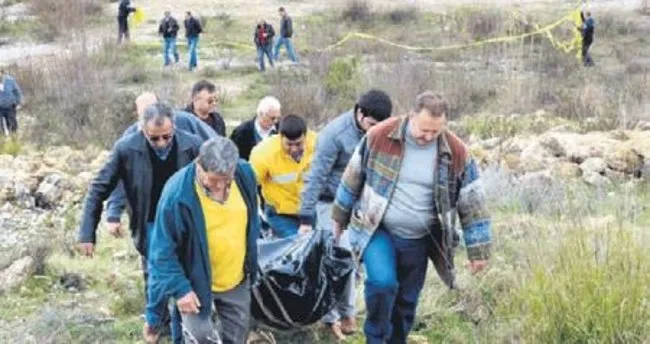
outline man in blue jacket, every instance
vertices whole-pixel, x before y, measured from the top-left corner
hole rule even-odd
[[[20,107],[23,101],[23,94],[16,80],[7,73],[4,67],[0,67],[0,136],[6,134],[5,129],[8,133],[12,134],[16,132],[18,127],[17,120],[17,111]]]
[[[319,134],[310,171],[306,178],[301,198],[301,208],[300,212],[301,222],[300,232],[310,231],[315,223],[320,230],[332,231],[333,225],[330,216],[332,203],[344,171],[355,149],[367,130],[390,116],[392,111],[392,103],[389,97],[385,92],[378,90],[371,90],[362,95],[353,109],[341,115],[326,125]],[[334,336],[340,339],[355,332],[355,307],[354,278],[351,278],[343,292],[337,305],[323,320]]]
[[[153,343],[157,341],[161,327],[163,315],[169,298],[174,298],[182,320],[182,335],[186,343],[220,343],[220,338],[226,343],[245,344],[250,318],[250,289],[254,281],[257,264],[257,239],[259,235],[260,225],[257,213],[257,183],[253,170],[247,162],[240,160],[237,148],[228,138],[216,137],[203,144],[196,162],[179,171],[170,179],[162,193],[153,230],[148,261],[150,272],[146,318],[143,333],[146,342]],[[173,328],[174,343],[181,343],[181,337],[176,324]],[[210,317],[214,308],[218,316],[218,329],[213,323]]]

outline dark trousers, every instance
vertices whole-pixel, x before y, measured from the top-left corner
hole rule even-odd
[[[17,112],[15,106],[8,108],[0,108],[0,136],[5,135],[5,129],[11,134],[15,133],[18,129],[17,116]]]
[[[381,227],[373,234],[364,252],[362,259],[366,270],[365,293],[365,299],[367,314],[364,329],[367,344],[405,344],[415,318],[416,308],[425,280],[428,263],[428,254],[431,247],[431,239],[427,237],[413,240],[396,237]]]
[[[264,57],[266,56],[268,59],[271,66],[272,67],[274,66],[272,53],[273,49],[273,47],[271,43],[267,43],[266,45],[258,45],[257,48],[257,57],[259,65],[260,70],[263,71],[265,70],[265,64]]]
[[[593,41],[591,40],[584,40],[583,38],[582,47],[582,58],[584,66],[593,66],[594,64],[593,60],[590,55],[589,51],[590,47],[591,46]]]
[[[127,41],[130,39],[128,23],[127,17],[120,17],[119,15],[117,19],[118,23],[118,44],[122,42],[122,41],[124,37]]]

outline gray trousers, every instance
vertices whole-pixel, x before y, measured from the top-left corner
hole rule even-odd
[[[226,292],[213,293],[213,312],[216,312],[216,324],[211,317],[204,319],[196,315],[190,315],[182,314],[182,321],[183,337],[186,344],[206,344],[210,343],[239,344],[244,344],[247,338],[249,329],[251,299],[250,292],[250,281],[246,279],[236,287]]]
[[[356,297],[355,286],[355,274],[353,271],[341,295],[337,295],[337,303],[334,309],[327,314],[322,319],[322,321],[327,324],[332,324],[338,321],[343,317],[353,317],[356,315],[355,304]],[[317,219],[316,227],[321,230],[332,232],[333,230],[333,222],[331,218],[331,211],[332,203],[318,202],[316,206]],[[339,241],[339,246],[351,250],[352,248],[345,231]]]

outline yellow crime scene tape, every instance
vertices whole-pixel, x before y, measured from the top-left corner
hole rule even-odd
[[[326,52],[337,48],[355,39],[374,41],[386,45],[409,51],[414,51],[423,52],[457,50],[482,46],[490,44],[513,42],[535,36],[543,36],[547,38],[553,47],[566,53],[576,51],[576,57],[580,59],[581,34],[577,28],[582,25],[580,14],[582,9],[578,7],[568,14],[553,23],[543,26],[535,25],[535,30],[528,33],[490,38],[474,42],[432,47],[413,46],[394,42],[386,39],[365,33],[359,32],[352,32],[348,33],[340,40],[324,48],[315,50],[317,52]],[[570,39],[567,40],[557,39],[551,31],[568,22],[572,23],[574,33]],[[255,51],[256,47],[254,45],[229,41],[217,41],[203,46],[214,47],[223,46]],[[142,10],[138,8],[135,12],[133,19],[134,24],[138,25],[144,21],[144,14]],[[152,46],[156,43],[137,43],[141,46]],[[586,3],[579,0],[578,3]],[[185,45],[181,43],[178,45]]]

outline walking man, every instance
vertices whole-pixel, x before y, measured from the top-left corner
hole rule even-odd
[[[127,200],[131,208],[130,224],[131,236],[141,257],[146,292],[148,277],[148,271],[146,262],[157,206],[163,187],[172,174],[191,162],[198,156],[201,140],[197,137],[181,130],[176,130],[174,124],[174,116],[172,108],[162,103],[157,103],[146,108],[141,119],[141,130],[122,138],[114,145],[109,158],[92,183],[87,194],[79,235],[79,247],[83,254],[93,257],[96,243],[96,230],[102,213],[103,203],[115,188],[120,180],[123,182]],[[121,236],[121,232],[111,234]]]
[[[297,63],[298,60],[296,55],[292,41],[293,32],[293,28],[292,19],[287,13],[284,7],[280,7],[279,12],[281,19],[281,26],[280,35],[276,41],[274,52],[274,60],[277,62],[279,58],[280,49],[283,44],[287,51],[288,56],[293,63]]]
[[[491,221],[487,210],[476,161],[470,156],[466,145],[455,135],[446,129],[447,102],[441,95],[425,92],[417,97],[413,110],[409,116],[388,119],[372,128],[358,145],[345,171],[337,192],[332,213],[337,236],[346,228],[351,241],[360,252],[366,273],[365,300],[367,314],[364,330],[367,344],[405,343],[413,324],[419,296],[424,284],[428,264],[427,257],[431,258],[440,277],[448,287],[454,288],[455,277],[453,260],[458,239],[454,217],[459,216],[472,272],[476,273],[486,267],[490,251]]]
[[[265,67],[264,56],[267,57],[272,68],[274,66],[272,53],[273,45],[273,39],[275,35],[275,32],[272,25],[268,23],[262,18],[258,23],[255,28],[254,35],[254,42],[256,46],[257,50],[257,56],[260,70],[265,72]]]
[[[179,63],[179,55],[177,51],[176,38],[177,40],[177,34],[179,30],[179,26],[177,20],[171,16],[171,11],[165,11],[165,16],[162,20],[159,26],[159,35],[163,36],[164,42],[164,48],[163,52],[164,58],[164,65],[167,66],[170,64],[170,60],[169,56],[171,55],[174,57],[175,63]]]
[[[217,110],[217,106],[219,102],[217,94],[216,86],[212,83],[206,80],[202,80],[193,85],[191,93],[191,103],[187,105],[184,111],[194,114],[196,116],[214,130],[219,136],[226,136],[226,127],[224,119]]]
[[[16,133],[18,128],[17,117],[17,112],[20,108],[23,102],[23,94],[20,87],[14,78],[8,74],[4,67],[0,66],[0,135],[3,135],[7,136]]]
[[[308,129],[304,119],[296,115],[288,115],[281,119],[279,126],[280,135],[275,135],[263,141],[252,149],[250,161],[255,171],[256,176],[261,189],[265,207],[264,213],[266,221],[276,237],[285,238],[297,234],[300,225],[299,216],[299,200],[303,187],[303,180],[310,167],[313,153],[316,134]]]
[[[194,70],[197,66],[198,62],[197,47],[198,46],[199,36],[203,31],[200,21],[194,17],[190,11],[187,11],[185,21],[184,19],[184,24],[188,46],[189,58],[189,69],[190,71]]]
[[[581,12],[580,12],[582,23],[583,24],[581,29],[582,37],[582,57],[584,66],[589,67],[594,65],[594,63],[589,52],[591,46],[593,42],[595,27],[595,21],[592,16],[590,11],[585,11],[584,6]]]
[[[281,116],[281,104],[277,98],[270,96],[266,96],[259,102],[255,117],[240,124],[231,134],[231,139],[237,146],[239,151],[240,157],[245,160],[249,160],[250,154],[253,148],[263,140],[272,135],[276,134],[277,130],[276,126]]]
[[[247,337],[250,318],[251,289],[257,269],[257,240],[259,233],[259,218],[257,214],[257,183],[251,166],[239,158],[236,146],[227,138],[217,137],[202,144],[197,161],[182,169],[169,180],[160,198],[152,237],[149,264],[151,271],[149,297],[143,333],[147,343],[155,343],[159,335],[162,317],[169,297],[173,297],[182,318],[182,335],[186,343],[213,343],[244,344]],[[214,309],[218,316],[216,326],[210,318]],[[174,334],[175,342],[180,342],[180,338]]]
[[[131,0],[120,0],[118,7],[118,14],[117,18],[118,24],[118,44],[122,43],[123,37],[128,42],[130,38],[128,23],[128,18],[129,14],[136,11],[136,8],[131,6]]]
[[[360,97],[353,109],[341,115],[326,125],[319,133],[309,174],[307,176],[301,197],[300,224],[300,232],[309,232],[315,224],[319,230],[333,232],[333,224],[330,216],[335,195],[345,169],[357,145],[368,130],[391,115],[392,103],[388,95],[382,91],[376,90],[371,90]],[[338,339],[342,340],[356,331],[355,316],[355,309],[354,274],[352,274],[349,282],[339,299],[336,306],[323,320],[333,335]],[[342,244],[347,240],[342,240],[341,244],[351,250],[348,245]]]

